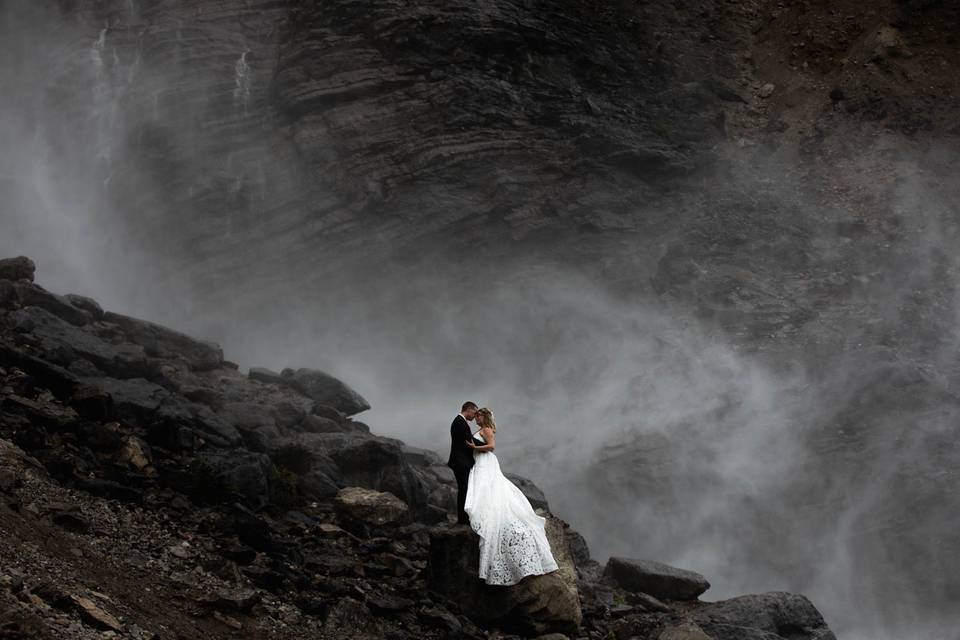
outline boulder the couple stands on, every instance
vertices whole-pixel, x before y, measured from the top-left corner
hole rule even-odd
[[[371,433],[370,427],[350,418],[370,405],[345,383],[323,372],[301,368],[274,372],[256,368],[245,374],[224,358],[219,346],[143,320],[105,311],[91,298],[51,293],[33,282],[34,264],[24,257],[0,261],[0,512],[0,605],[33,622],[55,616],[79,616],[80,625],[103,619],[135,637],[171,624],[182,637],[198,636],[197,620],[214,619],[226,635],[242,628],[262,636],[357,638],[483,638],[483,626],[530,636],[558,632],[573,637],[744,640],[829,640],[833,637],[819,613],[804,596],[775,592],[710,603],[698,600],[708,583],[699,575],[647,561],[613,558],[604,566],[591,559],[584,538],[550,513],[545,496],[528,479],[510,477],[548,520],[547,533],[560,570],[507,587],[489,587],[477,578],[477,537],[468,528],[449,525],[456,510],[455,478],[436,453]],[[133,599],[148,575],[163,577],[149,584],[156,610]],[[161,549],[146,575],[142,569],[143,549]],[[88,558],[96,562],[98,591],[87,587]],[[76,548],[78,554],[43,553],[48,541],[53,549]],[[170,609],[194,612],[171,617]],[[17,575],[3,573],[16,563]]]

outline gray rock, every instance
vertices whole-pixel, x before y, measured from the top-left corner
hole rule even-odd
[[[655,640],[715,640],[708,635],[697,625],[693,621],[686,620],[680,623],[668,626],[658,633]]]
[[[426,488],[416,475],[402,452],[403,443],[397,440],[358,433],[341,433],[337,434],[317,434],[313,436],[317,445],[321,446],[336,464],[346,484],[389,492],[406,502],[417,515],[422,514],[428,505]]]
[[[142,378],[120,379],[104,377],[86,377],[81,379],[85,384],[98,386],[105,390],[110,396],[114,415],[133,424],[146,425],[156,420],[156,414],[164,400],[170,397],[170,392],[162,387]]]
[[[340,490],[335,497],[334,504],[338,512],[349,518],[371,526],[378,527],[390,524],[394,525],[409,522],[411,514],[408,505],[389,492],[384,492],[358,487],[347,487]]]
[[[567,533],[568,540],[575,562],[578,567],[585,565],[591,558],[588,546],[584,537],[578,532],[571,529]]]
[[[65,401],[71,398],[75,387],[80,381],[78,376],[58,365],[26,353],[15,347],[0,340],[0,359],[6,366],[15,365],[31,375],[40,386],[50,389],[58,399]]]
[[[18,299],[16,289],[13,282],[4,279],[0,279],[0,308],[12,308],[18,304]]]
[[[531,636],[554,632],[571,633],[581,624],[582,618],[573,559],[566,541],[564,523],[549,516],[546,531],[552,552],[560,568],[546,575],[525,577],[519,584],[505,587],[487,585],[477,577],[479,562],[479,539],[469,527],[457,525],[441,525],[430,529],[430,547],[427,571],[427,583],[429,588],[459,603],[466,614],[482,625],[494,625],[508,632]]]
[[[370,609],[366,605],[348,597],[339,600],[331,607],[323,628],[324,636],[335,640],[383,640],[383,623],[378,617],[371,615]]]
[[[43,308],[60,318],[76,326],[82,326],[92,322],[95,318],[91,313],[72,304],[67,297],[52,293],[35,284],[21,282],[13,285],[21,307],[34,306]]]
[[[210,342],[203,342],[169,328],[150,322],[111,312],[106,312],[103,319],[120,327],[124,334],[130,341],[142,346],[148,355],[160,358],[185,361],[192,370],[203,371],[216,368],[224,364],[222,349],[217,344]]]
[[[709,604],[693,612],[690,617],[715,640],[771,640],[775,638],[788,638],[792,640],[837,640],[820,613],[805,596],[785,592],[770,592],[762,594],[742,596]]]
[[[88,297],[70,293],[63,297],[72,305],[87,312],[95,320],[99,320],[103,318],[104,312],[100,305],[94,300]]]
[[[253,367],[249,369],[248,376],[250,379],[265,383],[269,383],[282,384],[283,381],[280,374],[269,369],[260,367]]]
[[[341,412],[334,408],[319,402],[315,402],[310,410],[311,414],[337,422],[343,422],[347,417]]]
[[[435,465],[439,465],[441,461],[440,456],[435,451],[404,445],[402,449],[407,461],[416,466],[421,466],[425,467]]]
[[[455,514],[457,505],[457,491],[455,487],[447,485],[441,485],[432,489],[428,497],[429,504],[442,508],[447,513]]]
[[[450,484],[455,483],[456,480],[452,469],[444,464],[440,465],[436,465],[429,467],[428,471],[441,483]]]
[[[225,503],[240,500],[248,509],[259,510],[268,504],[270,497],[270,480],[274,472],[274,467],[267,455],[241,450],[220,450],[212,449],[194,457],[184,471],[169,470],[161,475],[161,479],[179,491],[192,497],[195,501],[211,503]]]
[[[113,344],[82,328],[72,325],[43,308],[31,306],[14,311],[10,315],[15,332],[28,333],[35,341],[35,346],[45,359],[62,366],[67,366],[79,356],[88,360],[101,370],[115,377],[130,378],[147,376],[149,367],[143,347],[129,343]]]
[[[23,280],[33,282],[36,268],[35,264],[32,260],[25,256],[19,256],[14,258],[0,259],[0,279],[14,281]]]
[[[371,407],[364,398],[343,382],[323,372],[311,369],[301,368],[295,371],[286,368],[281,374],[283,382],[319,403],[330,406],[348,416],[367,410]]]
[[[304,407],[293,402],[287,401],[281,401],[273,404],[273,415],[278,427],[287,429],[295,427],[305,418],[307,414]]]
[[[348,426],[341,422],[337,422],[327,418],[310,414],[304,417],[297,426],[297,429],[309,433],[343,433],[349,431]]]
[[[242,439],[240,432],[236,427],[222,418],[209,407],[203,404],[195,403],[190,403],[187,405],[192,418],[191,424],[195,426],[203,432],[217,436],[225,440],[232,446],[239,444]]]
[[[643,592],[658,598],[673,600],[694,600],[709,588],[709,582],[700,574],[654,561],[616,557],[610,557],[604,571],[604,578],[612,584],[629,591]]]
[[[258,429],[262,427],[271,427],[276,426],[273,407],[269,405],[249,402],[231,402],[225,404],[217,413],[226,422],[241,430]]]

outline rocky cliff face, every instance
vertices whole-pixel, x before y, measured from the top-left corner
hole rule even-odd
[[[6,638],[136,638],[229,637],[237,633],[273,638],[482,638],[496,628],[518,637],[583,638],[744,638],[834,639],[819,613],[802,595],[771,593],[712,603],[697,599],[709,585],[702,576],[654,562],[617,558],[602,573],[579,534],[549,515],[549,540],[561,569],[548,575],[528,577],[514,587],[486,587],[476,576],[479,541],[469,528],[452,524],[456,501],[452,475],[435,454],[377,435],[347,415],[367,407],[360,397],[336,378],[307,369],[242,373],[216,347],[147,321],[106,312],[92,299],[54,294],[33,283],[33,263],[24,258],[0,262],[0,553],[0,629]],[[528,481],[519,483],[542,501]]]

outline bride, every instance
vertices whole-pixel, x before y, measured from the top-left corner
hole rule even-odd
[[[545,533],[545,518],[536,514],[527,498],[501,471],[497,457],[494,453],[496,425],[494,417],[488,408],[481,408],[475,419],[481,428],[476,437],[485,442],[482,446],[468,440],[468,446],[474,449],[475,463],[469,473],[464,511],[468,514],[471,527],[480,537],[479,577],[491,585],[514,585],[527,575],[541,575],[558,569]]]

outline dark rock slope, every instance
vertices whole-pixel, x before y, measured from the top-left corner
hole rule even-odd
[[[0,634],[5,638],[201,638],[227,637],[237,631],[256,637],[313,638],[480,638],[493,628],[527,637],[550,633],[579,638],[834,638],[820,615],[803,596],[776,592],[712,603],[696,599],[709,584],[702,576],[653,562],[620,558],[605,571],[591,558],[581,536],[551,514],[547,531],[561,570],[508,588],[487,588],[476,579],[477,539],[468,528],[451,524],[455,498],[453,478],[437,454],[372,434],[367,426],[345,415],[367,406],[360,396],[331,376],[308,370],[240,373],[218,347],[146,321],[105,312],[92,300],[54,294],[33,283],[32,263],[22,258],[0,262],[0,551]],[[528,481],[517,479],[535,503],[546,506],[543,495]]]

